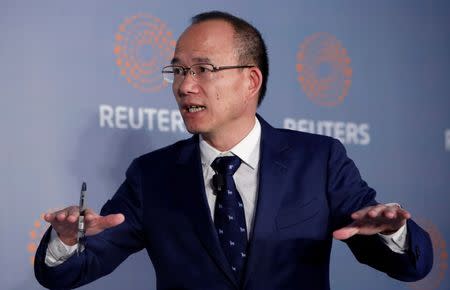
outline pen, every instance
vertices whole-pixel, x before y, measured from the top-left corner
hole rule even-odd
[[[83,248],[83,239],[85,235],[85,226],[84,221],[86,209],[86,205],[85,201],[86,197],[87,186],[85,182],[83,182],[82,185],[80,194],[79,211],[78,225],[77,242],[77,255],[79,255]]]

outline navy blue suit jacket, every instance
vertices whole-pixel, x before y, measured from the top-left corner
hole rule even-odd
[[[85,284],[111,272],[131,254],[145,248],[154,265],[158,289],[304,289],[321,290],[329,289],[329,262],[333,231],[349,223],[351,213],[363,207],[376,204],[374,191],[361,178],[356,166],[347,156],[344,147],[333,138],[286,130],[273,128],[259,117],[262,126],[260,172],[256,214],[249,244],[248,257],[243,280],[240,284],[236,281],[221,249],[206,198],[197,135],[135,159],[127,170],[126,179],[117,192],[102,208],[101,214],[123,213],[127,219],[123,224],[86,239],[86,250],[79,256],[75,255],[61,265],[51,268],[45,265],[44,260],[50,232],[45,235],[37,252],[35,262],[35,274],[41,285],[52,288],[71,288]],[[403,255],[392,252],[376,236],[356,236],[346,241],[358,260],[403,281],[412,281],[424,277],[432,267],[432,249],[429,235],[411,220],[407,223],[409,239],[409,251]]]

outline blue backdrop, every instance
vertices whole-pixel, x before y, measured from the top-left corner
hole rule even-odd
[[[450,289],[446,240],[450,241],[449,212],[450,157],[450,2],[409,0],[283,1],[254,0],[248,1],[221,0],[165,1],[160,0],[96,1],[29,1],[1,0],[0,5],[0,99],[1,109],[0,176],[2,201],[0,205],[1,290],[41,289],[34,277],[32,266],[34,251],[46,226],[41,217],[43,212],[78,202],[80,183],[86,179],[89,189],[88,205],[97,210],[114,192],[123,179],[125,170],[134,157],[188,136],[181,123],[170,88],[162,82],[159,72],[161,67],[169,62],[176,40],[194,14],[211,9],[225,10],[248,20],[260,29],[268,45],[271,68],[267,96],[259,111],[272,125],[334,136],[343,142],[368,183],[377,190],[379,202],[400,202],[431,234],[434,243],[435,263],[432,272],[425,280],[415,283],[401,283],[357,262],[343,243],[335,242],[332,254],[331,275],[332,289],[356,289],[379,290],[413,289],[417,290]],[[155,289],[154,269],[144,252],[131,257],[112,274],[81,289]]]

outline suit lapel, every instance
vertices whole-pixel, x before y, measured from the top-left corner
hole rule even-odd
[[[197,234],[202,244],[216,264],[224,273],[235,286],[237,286],[237,282],[233,274],[225,256],[221,248],[215,227],[212,220],[206,196],[200,156],[198,136],[196,135],[190,139],[188,144],[181,149],[177,164],[177,181],[178,185],[175,186],[182,201],[187,209],[187,215],[191,218]]]
[[[289,145],[279,136],[279,132],[273,128],[260,117],[258,116],[262,128],[260,157],[259,178],[259,185],[256,210],[252,233],[249,246],[249,257],[247,262],[244,280],[244,287],[250,278],[253,270],[256,266],[256,257],[258,257],[259,246],[259,241],[264,240],[274,231],[275,219],[281,203],[286,192],[285,188],[290,182],[287,172],[288,168],[288,157]]]

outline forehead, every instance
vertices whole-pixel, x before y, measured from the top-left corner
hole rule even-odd
[[[235,60],[236,52],[234,41],[234,29],[230,24],[222,20],[211,20],[192,25],[185,30],[178,40],[176,45],[175,54],[172,63],[176,63],[189,64],[201,62],[210,62],[216,64],[221,64]]]

